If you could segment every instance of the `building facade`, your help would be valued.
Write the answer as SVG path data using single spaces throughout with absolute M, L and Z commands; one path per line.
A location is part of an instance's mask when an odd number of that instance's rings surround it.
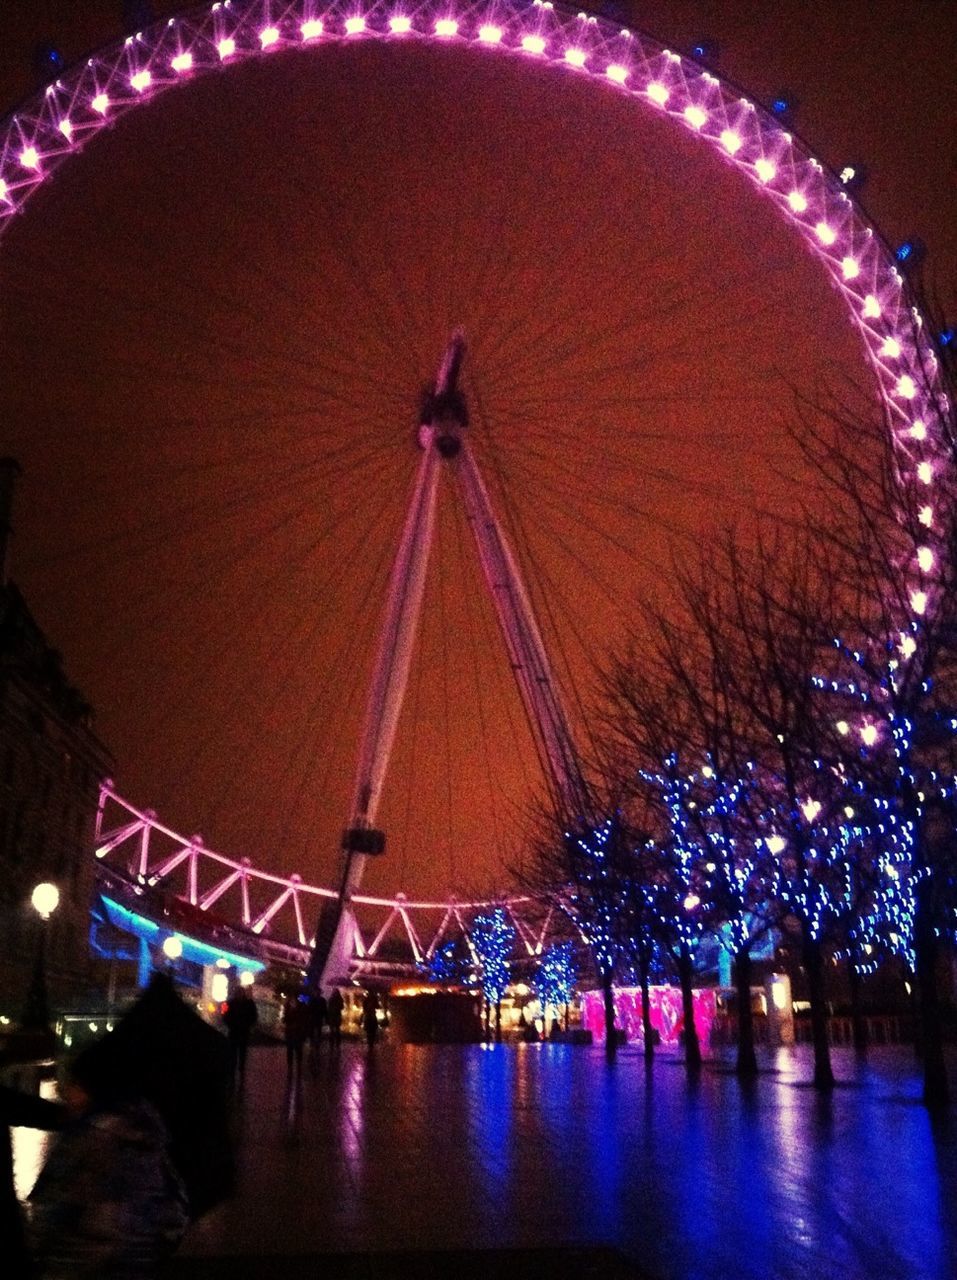
M 18 468 L 10 458 L 0 460 L 0 724 L 0 1018 L 19 1019 L 44 929 L 47 981 L 53 1008 L 84 1003 L 94 977 L 88 944 L 90 907 L 94 884 L 93 834 L 101 780 L 112 772 L 112 758 L 94 733 L 92 709 L 67 678 L 60 656 L 38 626 L 17 586 L 8 577 L 11 505 Z M 44 923 L 29 902 L 34 886 L 46 880 L 56 885 L 60 895 L 59 906 Z

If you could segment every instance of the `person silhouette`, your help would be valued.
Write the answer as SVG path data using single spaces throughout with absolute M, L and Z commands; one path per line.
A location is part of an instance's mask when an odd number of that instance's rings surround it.
M 341 1031 L 344 1006 L 344 1001 L 341 993 L 337 987 L 331 993 L 327 1002 L 327 1017 L 330 1033 L 330 1041 L 332 1046 L 337 1047 L 341 1044 Z

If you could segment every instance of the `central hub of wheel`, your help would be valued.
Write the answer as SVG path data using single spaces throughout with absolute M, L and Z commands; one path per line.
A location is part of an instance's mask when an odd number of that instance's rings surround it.
M 462 433 L 468 425 L 468 411 L 465 396 L 458 384 L 461 368 L 465 353 L 465 340 L 461 330 L 456 330 L 453 334 L 442 360 L 433 386 L 426 390 L 422 401 L 418 437 L 421 448 L 428 448 L 433 442 L 441 457 L 448 460 L 455 458 L 461 449 Z

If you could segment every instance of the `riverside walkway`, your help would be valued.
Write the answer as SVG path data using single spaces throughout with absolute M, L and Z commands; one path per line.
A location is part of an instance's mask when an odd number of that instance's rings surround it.
M 839 1085 L 828 1100 L 807 1087 L 811 1061 L 802 1048 L 768 1056 L 756 1085 L 743 1090 L 725 1063 L 710 1061 L 694 1083 L 679 1060 L 663 1052 L 648 1074 L 638 1050 L 628 1047 L 610 1067 L 599 1049 L 552 1045 L 415 1047 L 381 1043 L 372 1053 L 351 1042 L 334 1054 L 326 1044 L 313 1069 L 307 1060 L 300 1089 L 287 1089 L 284 1053 L 275 1049 L 253 1049 L 245 1090 L 233 1105 L 240 1179 L 237 1195 L 193 1227 L 169 1273 L 176 1277 L 374 1280 L 585 1278 L 671 1280 L 950 1280 L 957 1274 L 957 1117 L 932 1118 L 923 1107 L 912 1050 L 876 1048 L 860 1063 L 849 1049 L 834 1051 Z

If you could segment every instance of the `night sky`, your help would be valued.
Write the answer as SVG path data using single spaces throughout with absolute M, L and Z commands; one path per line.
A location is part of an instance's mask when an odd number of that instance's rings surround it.
M 124 119 L 43 187 L 0 245 L 1 448 L 23 462 L 13 573 L 74 678 L 92 700 L 124 794 L 216 848 L 321 883 L 333 882 L 385 579 L 418 459 L 413 441 L 417 401 L 455 324 L 466 327 L 472 442 L 514 540 L 581 735 L 593 661 L 633 622 L 637 597 L 663 598 L 671 555 L 691 555 L 723 521 L 794 511 L 801 468 L 786 434 L 793 392 L 835 391 L 866 410 L 870 391 L 860 347 L 821 271 L 761 197 L 687 133 L 582 78 L 460 49 L 370 43 L 280 54 L 177 90 Z M 681 50 L 704 32 L 721 41 L 720 69 L 762 101 L 787 84 L 802 102 L 796 126 L 825 161 L 868 163 L 867 207 L 892 241 L 914 231 L 926 241 L 938 291 L 953 297 L 955 4 L 912 4 L 637 4 L 633 21 Z M 520 860 L 523 816 L 541 782 L 451 475 L 444 486 L 422 629 L 380 819 L 391 844 L 363 887 L 414 893 L 483 892 L 508 882 L 507 866 Z M 114 37 L 116 4 L 33 3 L 30 17 L 0 11 L 0 94 L 11 103 L 30 89 L 30 47 L 53 37 L 69 60 Z

